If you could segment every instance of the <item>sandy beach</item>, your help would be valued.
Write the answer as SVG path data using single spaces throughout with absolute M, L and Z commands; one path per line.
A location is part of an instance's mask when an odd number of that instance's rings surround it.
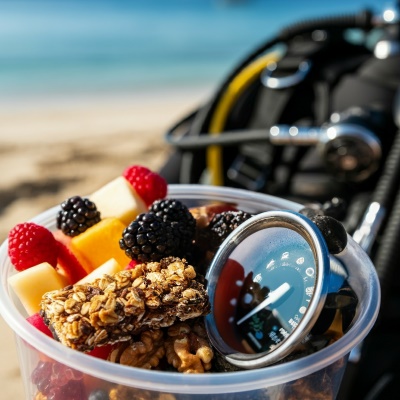
M 0 100 L 0 169 L 3 173 L 0 182 L 0 242 L 6 238 L 9 230 L 18 223 L 26 221 L 73 195 L 86 195 L 120 174 L 127 165 L 140 164 L 156 170 L 165 162 L 170 150 L 163 138 L 166 129 L 208 98 L 211 91 L 204 87 L 173 92 L 119 94 L 57 98 L 33 98 L 21 100 Z M 25 399 L 24 391 L 18 363 L 13 332 L 0 316 L 0 379 L 2 383 L 1 399 Z

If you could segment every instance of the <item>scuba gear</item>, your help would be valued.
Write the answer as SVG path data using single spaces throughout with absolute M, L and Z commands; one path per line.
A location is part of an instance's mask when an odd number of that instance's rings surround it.
M 277 196 L 304 204 L 323 204 L 333 198 L 339 198 L 342 204 L 341 220 L 347 231 L 369 255 L 376 266 L 382 289 L 382 305 L 379 322 L 359 349 L 355 349 L 351 355 L 339 399 L 377 399 L 398 398 L 394 383 L 400 369 L 400 336 L 395 326 L 400 315 L 398 306 L 400 280 L 394 278 L 400 240 L 400 67 L 400 1 L 394 10 L 386 10 L 379 17 L 366 10 L 356 15 L 325 18 L 299 23 L 282 30 L 278 35 L 255 49 L 227 76 L 210 100 L 179 122 L 166 133 L 166 140 L 175 150 L 160 172 L 170 183 L 201 183 L 244 188 Z

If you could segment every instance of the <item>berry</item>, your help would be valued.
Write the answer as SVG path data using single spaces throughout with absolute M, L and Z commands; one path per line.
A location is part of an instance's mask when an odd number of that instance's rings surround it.
M 39 312 L 28 317 L 27 320 L 29 323 L 48 336 L 52 338 L 53 338 L 53 336 L 50 330 L 46 324 L 45 324 L 43 319 Z
M 92 350 L 87 353 L 89 355 L 93 357 L 99 358 L 105 360 L 107 360 L 114 347 L 112 346 L 114 345 L 106 345 L 104 346 L 98 346 L 96 347 Z
M 158 200 L 153 203 L 150 208 L 150 212 L 153 212 L 165 222 L 170 224 L 174 232 L 174 235 L 180 240 L 180 251 L 184 253 L 189 250 L 194 238 L 196 227 L 196 220 L 185 205 L 178 200 L 174 199 L 167 199 L 163 200 Z
M 47 400 L 82 400 L 86 399 L 84 383 L 83 382 L 83 373 L 77 371 L 57 362 L 45 361 L 39 361 L 31 376 L 32 383 L 36 385 L 39 392 L 46 396 Z
M 50 386 L 51 382 L 52 367 L 52 363 L 48 361 L 39 361 L 32 373 L 31 378 L 32 383 L 37 386 L 37 388 L 41 393 L 45 394 Z
M 317 226 L 323 235 L 327 245 L 328 249 L 331 254 L 337 254 L 343 251 L 347 244 L 347 233 L 343 225 L 338 221 L 332 217 L 328 216 L 322 216 L 318 215 L 310 219 L 312 220 Z
M 120 248 L 124 250 L 128 257 L 141 262 L 157 261 L 166 256 L 174 255 L 178 247 L 179 242 L 174 236 L 171 227 L 160 218 L 153 213 L 142 213 L 123 231 L 122 238 L 119 243 Z
M 124 269 L 127 270 L 134 269 L 139 263 L 140 265 L 140 262 L 134 259 L 132 259 L 129 263 Z
M 9 242 L 8 247 L 8 252 L 11 262 L 18 271 L 21 271 L 44 262 L 47 262 L 54 267 L 57 265 L 58 249 L 57 243 L 51 232 L 46 228 L 34 223 L 26 222 L 15 226 L 9 233 L 8 238 Z
M 123 173 L 123 177 L 130 183 L 137 193 L 142 199 L 147 206 L 149 206 L 156 200 L 161 199 L 165 197 L 167 193 L 167 183 L 165 179 L 158 174 L 143 166 L 134 165 L 125 169 Z
M 239 210 L 241 211 L 228 211 L 217 214 L 214 216 L 210 223 L 209 228 L 212 234 L 214 242 L 214 246 L 219 246 L 227 237 L 231 232 L 248 219 L 253 216 L 249 213 Z
M 97 209 L 95 204 L 86 198 L 82 198 L 79 196 L 74 196 L 69 198 L 61 204 L 61 210 L 58 212 L 56 221 L 57 223 L 57 228 L 62 230 L 65 235 L 73 237 L 78 235 L 97 223 L 100 222 L 100 213 Z
M 74 284 L 84 278 L 87 274 L 87 273 L 81 264 L 73 253 L 65 244 L 61 242 L 56 242 L 59 250 L 58 257 L 58 266 L 64 273 L 64 274 L 68 280 L 69 284 Z

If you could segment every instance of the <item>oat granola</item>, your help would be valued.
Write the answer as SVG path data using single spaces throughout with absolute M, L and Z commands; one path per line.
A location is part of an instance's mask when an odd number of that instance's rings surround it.
M 150 262 L 137 265 L 134 269 L 122 271 L 112 276 L 106 275 L 89 284 L 78 284 L 59 290 L 46 293 L 42 298 L 41 307 L 41 314 L 52 332 L 55 338 L 65 345 L 81 351 L 88 351 L 97 346 L 131 340 L 132 336 L 149 329 L 157 329 L 170 326 L 177 321 L 183 321 L 208 314 L 210 310 L 209 300 L 204 286 L 196 280 L 196 273 L 193 267 L 184 259 L 173 257 L 168 257 L 156 262 Z

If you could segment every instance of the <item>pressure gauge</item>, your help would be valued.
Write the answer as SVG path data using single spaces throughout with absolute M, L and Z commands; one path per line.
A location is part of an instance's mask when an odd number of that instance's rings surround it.
M 324 238 L 315 224 L 303 215 L 289 211 L 269 211 L 252 217 L 234 230 L 224 242 L 215 256 L 206 276 L 207 288 L 213 310 L 206 318 L 206 327 L 213 346 L 231 363 L 242 368 L 254 368 L 268 365 L 282 359 L 293 351 L 307 336 L 317 320 L 324 306 L 328 293 L 339 291 L 347 276 L 344 266 L 329 254 Z

